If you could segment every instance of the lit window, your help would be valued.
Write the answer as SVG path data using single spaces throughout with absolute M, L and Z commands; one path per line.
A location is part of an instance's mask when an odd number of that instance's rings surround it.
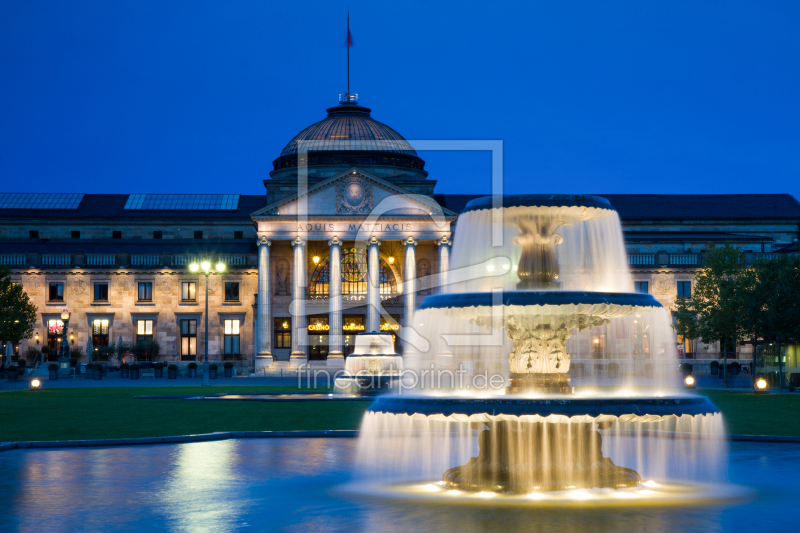
M 194 360 L 196 355 L 197 329 L 197 320 L 193 319 L 180 320 L 181 338 L 181 356 L 182 360 Z
M 136 323 L 137 337 L 137 341 L 142 340 L 153 340 L 153 320 L 146 319 L 148 320 L 137 320 Z
M 196 301 L 196 282 L 182 282 L 182 300 L 187 301 Z
M 240 337 L 239 333 L 240 329 L 240 321 L 237 319 L 226 319 L 224 322 L 224 355 L 238 355 L 240 352 L 239 348 L 240 346 Z
M 274 318 L 274 348 L 291 348 L 291 318 Z
M 102 347 L 109 346 L 109 319 L 96 319 L 92 321 L 92 344 L 95 350 L 96 350 Z

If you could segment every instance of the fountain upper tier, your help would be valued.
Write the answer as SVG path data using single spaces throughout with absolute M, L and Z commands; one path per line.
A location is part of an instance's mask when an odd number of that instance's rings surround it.
M 510 290 L 579 290 L 621 292 L 632 292 L 633 288 L 629 274 L 625 249 L 618 215 L 608 201 L 601 197 L 582 195 L 514 195 L 510 196 L 478 198 L 469 203 L 458 219 L 451 261 L 451 268 L 465 268 L 494 259 L 507 258 L 511 266 L 507 272 L 499 275 L 492 265 L 487 266 L 487 276 L 479 279 L 454 283 L 447 288 L 447 292 L 481 292 L 499 288 Z

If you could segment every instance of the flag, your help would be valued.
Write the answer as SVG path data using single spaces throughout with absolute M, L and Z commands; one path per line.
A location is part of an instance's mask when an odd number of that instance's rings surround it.
M 352 47 L 353 45 L 352 37 L 349 29 L 348 27 L 347 34 L 347 45 L 348 47 Z

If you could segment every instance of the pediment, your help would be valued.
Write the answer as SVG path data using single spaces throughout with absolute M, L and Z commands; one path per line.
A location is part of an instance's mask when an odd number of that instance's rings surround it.
M 312 186 L 305 193 L 291 195 L 250 215 L 255 219 L 263 217 L 280 216 L 295 216 L 299 214 L 306 214 L 311 217 L 341 216 L 345 217 L 360 216 L 367 216 L 377 210 L 382 214 L 393 216 L 429 216 L 433 212 L 440 213 L 447 217 L 455 217 L 456 213 L 443 209 L 432 198 L 412 193 L 387 181 L 370 174 L 355 167 Z

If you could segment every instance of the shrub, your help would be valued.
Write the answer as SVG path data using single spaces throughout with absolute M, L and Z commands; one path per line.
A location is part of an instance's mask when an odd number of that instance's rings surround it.
M 218 365 L 213 363 L 209 365 L 209 370 L 216 370 L 218 369 Z
M 692 370 L 692 364 L 688 363 L 683 363 L 681 364 L 681 368 L 683 371 L 687 371 L 691 372 Z
M 41 353 L 37 348 L 30 346 L 29 348 L 28 346 L 25 356 L 25 360 L 26 358 L 27 362 L 33 363 L 37 356 Z
M 135 364 L 130 365 L 130 370 L 139 370 L 140 366 L 139 365 L 134 363 Z
M 18 362 L 18 365 L 19 367 L 24 369 L 27 363 L 25 359 L 20 358 Z
M 191 369 L 197 369 L 198 367 L 197 363 L 193 362 L 192 362 L 188 364 L 188 368 Z
M 57 371 L 59 368 L 60 367 L 56 364 L 52 364 L 48 365 L 48 370 L 51 371 Z
M 19 375 L 23 375 L 25 373 L 25 369 L 24 366 L 21 366 L 17 367 L 17 372 Z
M 103 346 L 98 349 L 97 352 L 101 360 L 109 360 L 114 354 L 116 350 L 114 346 Z
M 169 364 L 168 366 L 168 370 L 177 370 L 178 368 L 176 364 Z
M 47 355 L 50 353 L 50 349 L 49 346 L 42 346 L 41 351 L 42 354 Z
M 130 369 L 131 367 L 132 366 L 126 363 L 124 363 L 119 367 L 122 369 Z
M 157 362 L 153 364 L 153 368 L 156 369 L 163 369 L 164 365 L 164 364 L 160 362 Z
M 223 368 L 230 369 L 234 367 L 234 366 L 232 362 L 225 362 L 223 366 L 225 367 Z
M 70 367 L 76 367 L 78 362 L 78 359 L 74 357 L 73 356 L 70 360 Z
M 721 364 L 717 361 L 712 361 L 710 364 L 711 367 L 714 368 L 718 368 L 720 365 Z
M 18 368 L 16 365 L 9 365 L 6 369 L 6 371 L 10 373 L 17 372 Z
M 79 347 L 74 347 L 70 348 L 70 356 L 75 359 L 78 360 L 84 355 L 83 350 Z
M 737 362 L 739 361 L 735 361 L 731 363 L 730 366 L 732 369 L 736 369 L 740 370 L 741 368 L 741 363 Z
M 155 359 L 160 354 L 160 345 L 157 341 L 149 340 L 140 340 L 131 346 L 130 351 L 139 359 Z

